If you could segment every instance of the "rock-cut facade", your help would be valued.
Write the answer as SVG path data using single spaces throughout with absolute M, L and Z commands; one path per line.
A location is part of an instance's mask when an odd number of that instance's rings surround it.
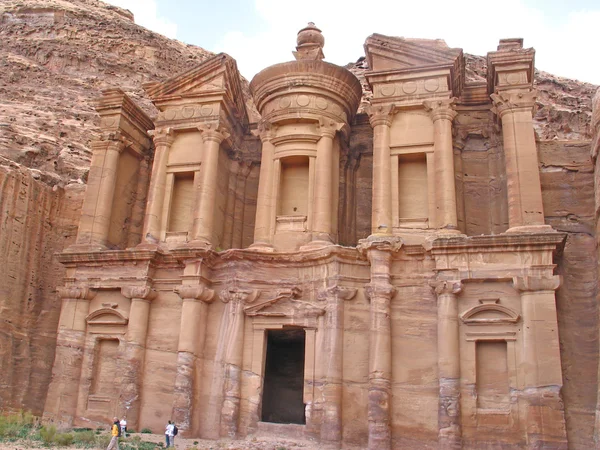
M 76 243 L 57 255 L 67 272 L 58 293 L 62 301 L 53 374 L 43 416 L 47 421 L 74 426 L 106 423 L 113 416 L 126 416 L 129 428 L 161 431 L 168 420 L 174 420 L 183 436 L 204 438 L 243 437 L 265 430 L 300 433 L 326 445 L 375 449 L 474 448 L 568 448 L 555 292 L 562 283 L 554 268 L 566 237 L 545 221 L 533 112 L 535 107 L 534 50 L 524 48 L 522 39 L 504 39 L 487 57 L 487 81 L 466 81 L 464 52 L 434 41 L 371 35 L 365 42 L 367 70 L 360 78 L 372 95 L 364 97 L 361 82 L 350 70 L 323 61 L 324 37 L 312 23 L 298 33 L 295 60 L 268 67 L 256 75 L 249 86 L 260 120 L 249 119 L 236 62 L 226 54 L 215 55 L 186 73 L 143 86 L 159 112 L 153 121 L 119 88 L 105 90 L 95 105 L 101 120 L 101 136 L 92 143 L 93 155 Z

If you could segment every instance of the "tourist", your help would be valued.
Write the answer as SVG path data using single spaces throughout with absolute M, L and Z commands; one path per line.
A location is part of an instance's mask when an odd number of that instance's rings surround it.
M 123 417 L 120 422 L 120 426 L 121 434 L 122 436 L 126 431 L 127 424 L 126 419 L 127 418 Z
M 165 431 L 166 446 L 167 448 L 173 445 L 174 440 L 173 435 L 174 437 L 173 430 L 174 426 L 172 422 L 169 420 L 167 425 Z
M 111 429 L 111 433 L 112 437 L 109 444 L 107 448 L 107 450 L 119 450 L 118 441 L 119 438 L 121 434 L 120 424 L 118 418 L 114 416 L 113 420 L 113 424 Z

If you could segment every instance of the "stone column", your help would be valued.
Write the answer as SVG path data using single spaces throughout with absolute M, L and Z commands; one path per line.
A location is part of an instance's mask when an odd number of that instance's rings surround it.
M 123 377 L 119 402 L 119 408 L 120 414 L 126 414 L 129 428 L 139 430 L 139 424 L 142 386 L 144 374 L 144 365 L 150 303 L 157 295 L 156 291 L 146 286 L 126 286 L 121 289 L 122 296 L 132 299 L 131 303 L 123 353 L 124 362 L 123 371 Z
M 392 366 L 391 301 L 395 293 L 395 288 L 391 285 L 390 271 L 393 253 L 398 251 L 401 246 L 401 239 L 392 237 L 372 237 L 359 241 L 359 248 L 362 253 L 366 253 L 371 265 L 371 281 L 366 286 L 366 293 L 370 300 L 369 372 L 368 415 L 368 450 L 389 450 L 391 446 L 391 417 L 390 406 L 391 400 Z
M 392 121 L 392 116 L 394 109 L 394 105 L 371 107 L 369 111 L 370 122 L 373 129 L 373 176 L 372 199 L 372 234 L 391 234 L 393 229 L 392 214 L 391 174 L 390 163 L 391 158 L 390 147 L 390 128 Z
M 325 375 L 323 390 L 323 422 L 321 428 L 321 439 L 325 441 L 338 442 L 342 440 L 342 400 L 343 360 L 344 300 L 350 300 L 356 295 L 357 289 L 339 286 L 337 283 L 319 292 L 319 298 L 327 302 L 324 323 L 324 342 L 321 350 L 323 357 L 323 368 Z
M 175 288 L 175 292 L 180 296 L 183 301 L 182 305 L 177 364 L 177 371 L 175 382 L 173 409 L 173 419 L 182 433 L 192 432 L 192 417 L 194 409 L 194 381 L 196 377 L 196 360 L 203 351 L 206 334 L 207 306 L 214 299 L 214 292 L 203 285 L 183 285 Z
M 439 450 L 462 449 L 461 411 L 460 396 L 460 364 L 458 308 L 457 294 L 461 292 L 462 286 L 461 281 L 438 281 L 433 283 L 438 303 L 438 357 L 439 389 L 438 436 Z
M 166 188 L 166 175 L 167 165 L 170 147 L 174 141 L 174 134 L 170 128 L 148 132 L 153 136 L 155 148 L 154 158 L 148 196 L 142 239 L 142 243 L 149 244 L 157 244 L 160 240 L 162 226 L 166 226 L 166 224 L 161 224 L 162 213 L 164 201 L 164 195 Z
M 522 92 L 503 92 L 491 95 L 496 112 L 502 122 L 504 155 L 505 155 L 508 198 L 509 229 L 520 227 L 545 226 L 544 219 L 541 188 L 532 114 L 536 96 L 535 92 L 527 90 Z
M 224 356 L 223 360 L 224 368 L 224 393 L 221 411 L 220 435 L 224 437 L 235 438 L 238 430 L 241 395 L 241 371 L 243 355 L 245 311 L 244 306 L 254 301 L 258 295 L 257 290 L 234 288 L 230 288 L 220 293 L 220 298 L 228 306 L 223 326 L 226 326 Z
M 273 157 L 275 148 L 272 140 L 275 135 L 275 131 L 271 124 L 265 123 L 260 123 L 258 133 L 262 142 L 262 151 L 258 190 L 254 238 L 254 242 L 251 247 L 272 247 L 272 223 L 273 211 L 275 204 L 273 196 L 274 162 Z
M 332 210 L 334 195 L 334 189 L 338 187 L 334 185 L 334 169 L 333 140 L 336 133 L 341 126 L 332 121 L 327 120 L 320 123 L 320 130 L 321 137 L 317 143 L 317 153 L 315 167 L 315 184 L 317 188 L 314 194 L 314 208 L 313 235 L 312 240 L 320 243 L 329 244 L 334 242 L 334 235 L 335 231 L 332 226 Z
M 50 384 L 44 410 L 44 420 L 51 421 L 56 424 L 71 427 L 75 418 L 76 412 L 86 334 L 86 318 L 89 313 L 89 302 L 95 295 L 95 291 L 86 287 L 68 286 L 58 289 L 58 294 L 62 299 L 62 303 L 58 329 L 56 350 L 52 373 L 52 380 Z
M 436 223 L 436 228 L 457 229 L 456 197 L 453 144 L 452 139 L 452 122 L 456 114 L 453 108 L 454 99 L 444 99 L 424 102 L 424 106 L 429 112 L 434 124 L 434 150 L 436 185 L 435 197 L 436 201 L 436 209 L 435 213 Z
M 198 191 L 196 195 L 191 236 L 190 240 L 192 244 L 198 244 L 202 246 L 212 246 L 214 220 L 217 190 L 218 169 L 218 165 L 220 146 L 221 142 L 229 136 L 229 133 L 216 125 L 208 124 L 198 128 L 202 133 L 202 137 L 204 146 L 203 150 L 202 161 L 200 168 L 200 182 L 198 186 Z
M 77 239 L 77 245 L 85 245 L 96 246 L 100 249 L 106 247 L 108 243 L 108 238 L 120 154 L 126 147 L 126 142 L 116 133 L 110 133 L 104 140 L 94 142 L 92 146 L 93 150 L 90 172 L 90 178 L 83 208 Z
M 527 448 L 532 449 L 546 448 L 559 449 L 567 449 L 566 429 L 563 403 L 559 393 L 562 387 L 562 376 L 555 297 L 555 291 L 560 283 L 560 278 L 556 276 L 542 278 L 526 276 L 524 277 L 515 277 L 513 281 L 515 288 L 520 291 L 522 316 L 522 348 L 524 383 L 525 387 L 522 396 L 526 403 Z

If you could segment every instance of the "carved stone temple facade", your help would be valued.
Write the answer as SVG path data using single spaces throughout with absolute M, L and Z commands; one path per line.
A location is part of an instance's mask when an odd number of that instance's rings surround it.
M 101 118 L 102 136 L 93 143 L 93 159 L 76 243 L 57 256 L 66 267 L 55 363 L 44 416 L 50 422 L 80 426 L 105 423 L 114 415 L 126 415 L 130 429 L 150 428 L 161 433 L 167 420 L 174 420 L 184 436 L 210 438 L 247 436 L 265 429 L 293 429 L 334 448 L 402 449 L 567 448 L 555 292 L 561 281 L 554 271 L 553 255 L 560 251 L 565 236 L 545 224 L 532 113 L 535 103 L 533 49 L 525 49 L 521 39 L 504 39 L 487 57 L 487 82 L 466 82 L 464 53 L 439 41 L 393 38 L 375 34 L 367 38 L 365 88 L 351 71 L 323 61 L 323 35 L 311 24 L 299 32 L 295 60 L 269 67 L 255 76 L 249 86 L 260 120 L 250 119 L 235 61 L 225 53 L 214 56 L 190 71 L 144 87 L 160 113 L 153 121 L 120 89 L 106 90 L 95 106 Z M 483 199 L 466 194 L 467 176 L 478 176 L 488 188 Z M 465 158 L 467 150 L 479 151 L 481 166 Z

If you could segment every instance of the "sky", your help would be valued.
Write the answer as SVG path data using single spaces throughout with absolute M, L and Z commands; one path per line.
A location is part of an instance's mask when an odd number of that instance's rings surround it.
M 600 0 L 506 0 L 493 2 L 484 0 L 429 0 L 425 1 L 385 0 L 295 0 L 108 0 L 107 2 L 130 10 L 134 14 L 136 23 L 171 38 L 215 52 L 224 52 L 235 58 L 241 73 L 249 80 L 262 69 L 271 65 L 293 59 L 292 52 L 295 48 L 297 32 L 309 22 L 314 22 L 322 31 L 325 38 L 325 60 L 340 65 L 354 62 L 364 54 L 363 45 L 366 38 L 373 33 L 414 38 L 444 39 L 449 46 L 462 48 L 464 52 L 483 56 L 495 50 L 501 38 L 524 37 L 524 46 L 536 48 L 536 68 L 556 75 L 600 85 Z

